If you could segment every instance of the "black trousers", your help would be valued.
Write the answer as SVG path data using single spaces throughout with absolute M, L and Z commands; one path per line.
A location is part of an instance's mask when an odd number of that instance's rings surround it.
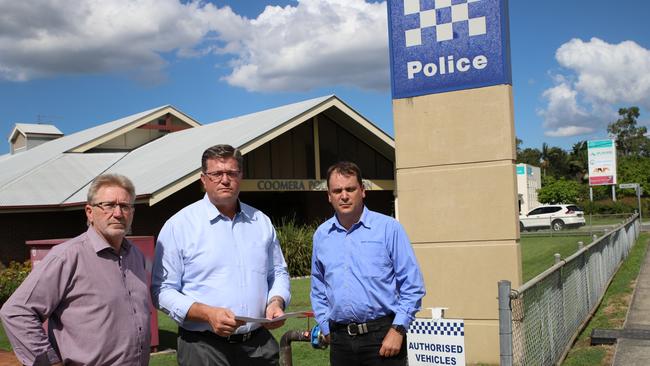
M 236 343 L 229 343 L 225 339 L 215 335 L 208 335 L 211 333 L 189 331 L 179 328 L 178 347 L 177 353 L 179 366 L 277 366 L 279 362 L 279 345 L 270 332 L 264 328 L 257 330 L 252 338 L 244 342 Z
M 407 362 L 406 337 L 403 338 L 402 346 L 400 351 L 396 356 L 390 357 L 383 357 L 379 355 L 383 339 L 391 327 L 392 321 L 392 317 L 386 317 L 369 327 L 369 332 L 364 334 L 351 336 L 344 326 L 337 326 L 330 321 L 330 364 L 333 366 L 372 366 L 376 365 L 389 366 L 405 366 Z

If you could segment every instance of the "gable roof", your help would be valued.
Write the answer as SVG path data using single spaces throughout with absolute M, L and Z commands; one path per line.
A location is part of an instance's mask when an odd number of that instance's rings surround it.
M 245 154 L 300 124 L 308 121 L 320 113 L 343 114 L 338 118 L 352 130 L 362 130 L 371 139 L 370 144 L 389 157 L 394 153 L 394 143 L 391 137 L 349 107 L 334 95 L 329 95 L 216 122 L 168 134 L 124 154 L 70 153 L 83 143 L 67 144 L 67 149 L 58 148 L 61 152 L 54 155 L 97 155 L 98 164 L 92 165 L 90 158 L 78 158 L 77 162 L 93 167 L 93 171 L 75 171 L 75 182 L 62 187 L 52 187 L 58 192 L 50 192 L 52 199 L 46 201 L 39 195 L 32 198 L 9 189 L 0 181 L 0 206 L 40 206 L 58 201 L 60 206 L 80 205 L 84 203 L 90 182 L 89 176 L 104 173 L 117 173 L 127 175 L 133 182 L 139 199 L 153 205 L 199 179 L 201 166 L 201 157 L 204 150 L 213 145 L 226 143 L 239 148 Z M 76 159 L 67 158 L 60 161 L 51 156 L 48 160 L 41 163 L 49 166 L 39 169 L 46 177 L 55 165 L 74 164 Z M 152 110 L 124 118 L 130 121 L 144 114 L 152 114 Z M 38 175 L 27 175 L 23 174 L 20 180 L 31 180 Z M 0 173 L 4 168 L 6 161 L 0 160 Z M 22 183 L 16 181 L 11 185 L 18 188 Z M 56 142 L 56 139 L 43 145 Z
M 41 135 L 49 135 L 62 136 L 63 134 L 58 128 L 53 125 L 49 124 L 34 124 L 20 123 L 16 123 L 12 131 L 9 136 L 8 141 L 10 142 L 14 139 L 16 135 L 20 133 L 24 135 L 34 134 Z
M 60 154 L 70 151 L 80 146 L 89 144 L 115 132 L 129 128 L 133 129 L 142 124 L 146 123 L 153 117 L 159 114 L 163 114 L 169 111 L 181 114 L 174 108 L 168 105 L 159 107 L 135 114 L 113 121 L 109 122 L 56 139 L 40 145 L 19 154 L 11 155 L 4 159 L 0 160 L 0 191 L 8 184 L 15 180 L 19 179 L 27 173 L 52 160 L 57 158 Z M 198 126 L 198 122 L 194 122 Z

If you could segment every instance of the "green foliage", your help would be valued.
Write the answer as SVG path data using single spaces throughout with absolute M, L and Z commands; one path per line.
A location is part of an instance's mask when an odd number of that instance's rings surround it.
M 541 153 L 538 149 L 534 148 L 526 148 L 517 152 L 517 163 L 523 163 L 528 164 L 534 166 L 539 166 L 541 158 Z
M 621 183 L 639 183 L 646 195 L 650 190 L 650 158 L 645 158 L 637 156 L 632 156 L 628 157 L 622 157 L 618 159 L 617 164 L 618 181 Z M 617 190 L 617 195 L 621 195 L 636 196 L 635 190 L 630 189 L 626 189 L 624 190 Z
M 603 215 L 608 214 L 629 214 L 638 211 L 638 204 L 636 200 L 630 197 L 626 198 L 620 199 L 615 202 L 608 199 L 590 202 L 588 199 L 582 201 L 578 201 L 578 205 L 584 209 L 585 214 L 599 214 Z M 645 197 L 642 201 L 642 207 L 644 216 L 647 215 L 650 207 L 650 200 Z
M 541 189 L 538 190 L 538 200 L 542 203 L 550 204 L 567 203 L 574 203 L 581 199 L 584 199 L 586 192 L 586 187 L 575 181 L 562 178 L 558 180 L 548 177 L 547 178 Z
M 650 140 L 644 135 L 648 132 L 646 127 L 637 127 L 637 119 L 640 115 L 639 108 L 634 106 L 629 108 L 620 108 L 618 112 L 620 117 L 617 121 L 608 125 L 607 131 L 612 135 L 616 137 L 617 151 L 620 156 L 650 156 L 648 149 L 650 146 Z
M 312 243 L 313 234 L 317 226 L 316 224 L 306 225 L 297 225 L 294 219 L 289 219 L 283 218 L 276 227 L 277 235 L 285 257 L 288 266 L 288 270 L 291 276 L 302 276 L 309 275 L 311 271 L 311 265 Z
M 12 261 L 7 268 L 0 271 L 0 304 L 3 304 L 20 285 L 30 272 L 31 270 L 31 261 L 26 261 L 23 263 Z

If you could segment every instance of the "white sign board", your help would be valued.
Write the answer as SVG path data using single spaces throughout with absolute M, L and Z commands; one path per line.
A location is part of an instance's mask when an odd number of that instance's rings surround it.
M 607 140 L 600 140 L 588 141 L 588 155 L 589 177 L 589 186 L 602 185 L 614 185 L 617 183 L 616 174 L 616 146 L 614 140 L 609 139 Z
M 622 189 L 636 189 L 638 185 L 637 183 L 622 183 L 624 184 L 619 184 L 619 188 Z
M 410 324 L 407 336 L 407 340 L 408 362 L 409 366 L 434 366 L 438 365 L 443 366 L 465 366 L 464 324 L 464 320 L 458 319 L 416 319 Z

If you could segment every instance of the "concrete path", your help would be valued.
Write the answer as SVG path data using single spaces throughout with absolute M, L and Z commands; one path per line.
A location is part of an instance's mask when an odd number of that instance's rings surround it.
M 650 330 L 650 251 L 648 249 L 637 280 L 636 286 L 631 305 L 628 311 L 627 318 L 625 322 L 624 329 Z M 650 365 L 650 340 L 622 339 L 618 339 L 613 364 L 615 366 L 645 366 Z

